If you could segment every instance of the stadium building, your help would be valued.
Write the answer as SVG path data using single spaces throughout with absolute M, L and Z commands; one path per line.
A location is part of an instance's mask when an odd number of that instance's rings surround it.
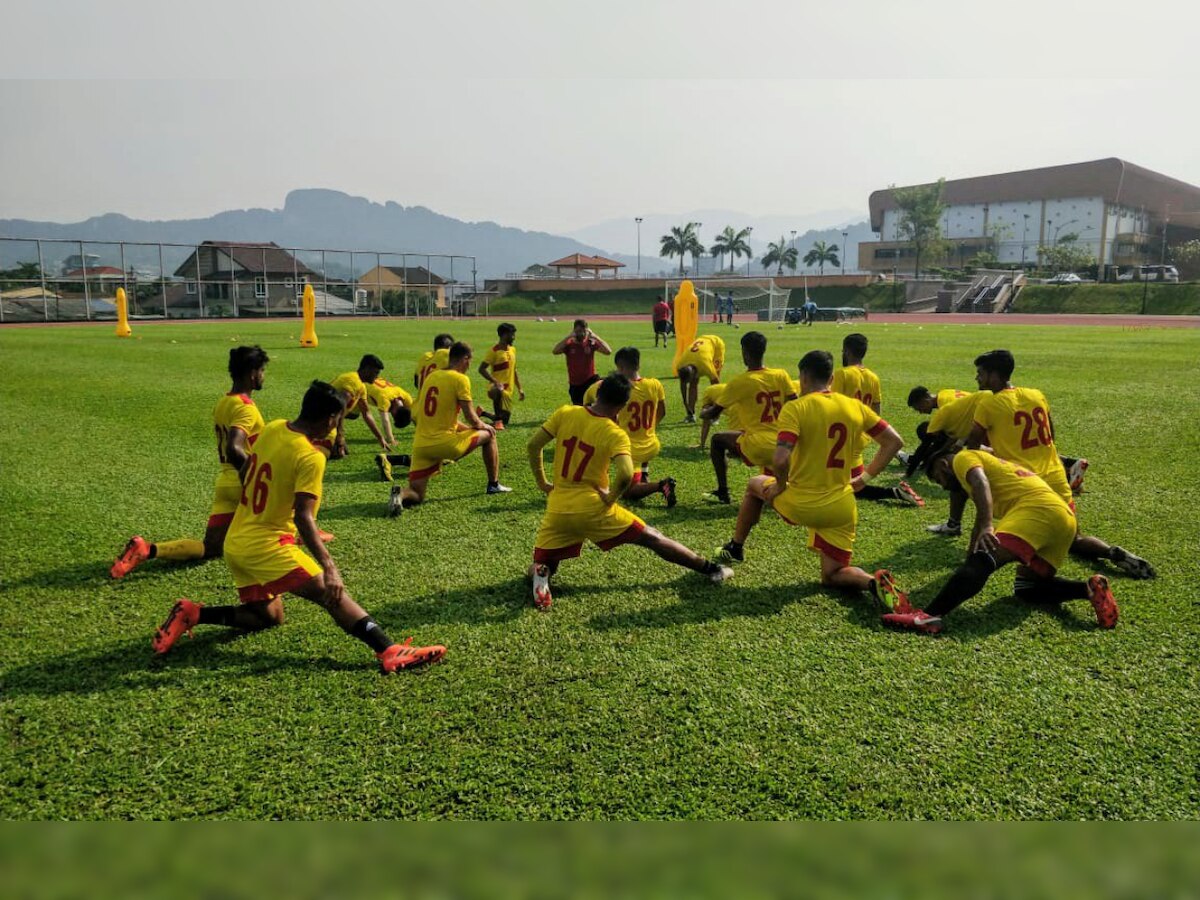
M 1157 263 L 1164 245 L 1200 237 L 1200 188 L 1113 157 L 1095 161 L 945 181 L 942 235 L 949 247 L 943 259 L 922 260 L 922 265 L 962 266 L 981 253 L 992 253 L 1003 267 L 1035 266 L 1039 249 L 1073 237 L 1078 248 L 1088 251 L 1101 265 L 1126 266 Z M 859 270 L 912 272 L 915 260 L 912 247 L 898 237 L 899 212 L 891 188 L 873 192 L 869 199 L 871 229 L 879 235 L 879 240 L 859 243 Z

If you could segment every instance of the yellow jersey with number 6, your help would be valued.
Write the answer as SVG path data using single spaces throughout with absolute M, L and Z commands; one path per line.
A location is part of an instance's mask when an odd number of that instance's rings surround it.
M 429 438 L 435 438 L 454 433 L 458 422 L 460 401 L 471 402 L 472 398 L 469 379 L 463 373 L 448 369 L 430 371 L 419 392 L 414 413 L 416 420 L 414 441 Z

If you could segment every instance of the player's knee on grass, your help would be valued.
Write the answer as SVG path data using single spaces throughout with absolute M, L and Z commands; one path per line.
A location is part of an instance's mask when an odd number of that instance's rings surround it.
M 285 615 L 283 602 L 281 598 L 277 597 L 269 601 L 244 604 L 243 608 L 247 614 L 249 630 L 263 630 L 283 625 L 285 621 Z
M 774 477 L 765 475 L 758 475 L 752 477 L 747 484 L 747 490 L 754 496 L 761 500 L 765 500 L 765 492 L 769 484 L 773 483 L 776 479 Z

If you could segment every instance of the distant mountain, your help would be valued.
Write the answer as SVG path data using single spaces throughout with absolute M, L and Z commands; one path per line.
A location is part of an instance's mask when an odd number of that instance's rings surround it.
M 406 207 L 394 202 L 378 203 L 329 189 L 303 189 L 289 192 L 282 209 L 227 210 L 207 218 L 159 221 L 136 220 L 113 212 L 75 223 L 42 222 L 19 219 L 0 219 L 0 237 L 62 241 L 43 246 L 46 271 L 57 273 L 67 258 L 79 254 L 77 241 L 140 242 L 194 245 L 202 241 L 273 242 L 287 248 L 318 248 L 409 253 L 408 266 L 425 265 L 422 253 L 475 256 L 477 280 L 523 271 L 526 267 L 576 253 L 603 254 L 626 264 L 623 275 L 638 271 L 633 220 L 610 221 L 564 236 L 503 226 L 493 222 L 465 222 L 419 206 Z M 641 272 L 646 275 L 675 274 L 679 262 L 658 258 L 659 237 L 672 225 L 691 220 L 705 222 L 700 235 L 707 245 L 725 224 L 755 227 L 752 243 L 758 257 L 765 249 L 767 241 L 790 236 L 790 228 L 819 216 L 817 224 L 827 227 L 798 234 L 796 243 L 802 257 L 815 239 L 841 244 L 841 227 L 829 228 L 829 222 L 856 218 L 842 210 L 802 217 L 753 217 L 721 211 L 698 211 L 680 216 L 647 216 L 642 224 Z M 152 275 L 158 272 L 158 250 L 128 248 L 123 261 L 117 248 L 95 244 L 85 245 L 84 252 L 101 257 L 88 264 L 133 267 Z M 352 270 L 348 254 L 326 254 L 324 262 L 329 278 L 360 275 L 377 264 L 373 254 L 356 256 Z M 19 262 L 37 261 L 34 245 L 0 241 L 0 267 L 7 268 Z M 447 260 L 430 259 L 430 268 L 438 275 L 469 281 L 471 273 L 460 260 L 451 274 Z M 184 246 L 164 249 L 163 267 L 170 275 L 191 252 Z M 848 226 L 850 246 L 872 237 L 865 221 Z M 321 264 L 320 254 L 299 254 L 301 261 L 315 269 Z M 701 260 L 701 275 L 715 271 L 717 261 L 708 256 Z M 383 258 L 384 265 L 401 265 L 400 257 Z M 615 240 L 618 226 L 629 233 L 624 241 Z M 846 262 L 852 270 L 857 260 L 856 251 Z M 689 255 L 686 264 L 690 272 L 694 263 Z M 763 271 L 754 262 L 751 272 Z
M 575 253 L 610 255 L 604 249 L 567 237 L 503 226 L 492 222 L 465 222 L 419 206 L 405 207 L 393 202 L 381 204 L 333 190 L 305 189 L 290 192 L 280 210 L 254 209 L 225 211 L 204 219 L 143 221 L 112 213 L 69 224 L 0 218 L 0 237 L 63 240 L 153 242 L 195 244 L 205 240 L 275 243 L 290 247 L 475 255 L 478 278 L 499 276 Z M 0 267 L 29 260 L 32 246 L 0 241 Z M 54 271 L 64 257 L 80 251 L 66 243 L 46 246 L 46 268 Z M 84 251 L 99 254 L 103 265 L 120 265 L 116 250 L 90 244 Z M 641 271 L 648 273 L 670 268 L 671 263 L 644 254 Z M 126 260 L 126 266 L 157 267 L 157 251 Z M 326 258 L 329 271 L 348 270 L 348 255 Z M 376 265 L 373 257 L 355 258 L 356 275 Z M 171 271 L 188 252 L 166 253 L 165 268 Z M 627 264 L 626 273 L 636 270 L 636 256 L 616 255 L 616 260 Z M 431 268 L 439 275 L 448 276 L 448 265 L 432 259 Z M 456 263 L 455 278 L 468 280 L 471 274 Z M 410 266 L 426 264 L 415 255 L 407 260 Z M 400 265 L 400 259 L 384 259 L 384 264 Z

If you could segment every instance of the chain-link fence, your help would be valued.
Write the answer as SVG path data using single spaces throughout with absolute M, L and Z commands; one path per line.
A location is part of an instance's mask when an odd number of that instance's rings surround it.
M 475 257 L 460 255 L 282 247 L 275 244 L 207 241 L 199 244 L 0 238 L 0 322 L 75 321 L 115 319 L 116 289 L 125 289 L 131 318 L 147 319 L 300 316 L 304 287 L 313 287 L 318 315 L 427 317 L 484 315 L 487 296 L 476 290 Z

